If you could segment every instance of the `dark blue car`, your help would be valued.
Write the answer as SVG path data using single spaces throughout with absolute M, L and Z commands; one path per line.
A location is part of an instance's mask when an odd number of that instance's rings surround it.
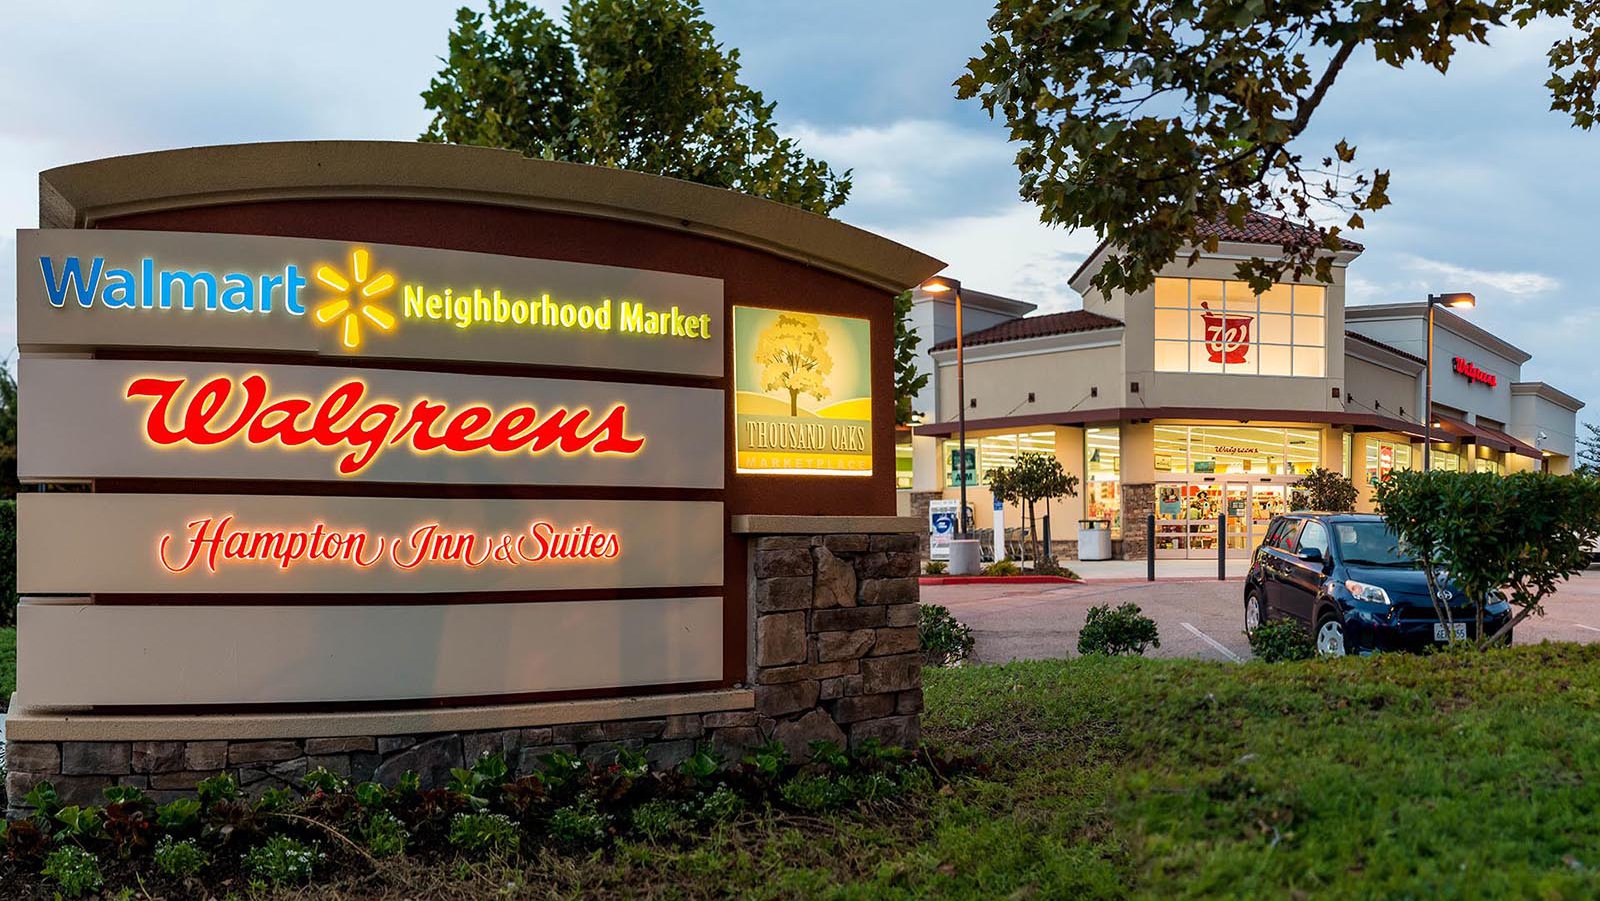
M 1452 627 L 1457 639 L 1477 639 L 1475 616 L 1469 599 L 1448 580 L 1441 586 L 1441 599 L 1449 605 L 1453 625 L 1442 623 L 1429 597 L 1426 576 L 1418 563 L 1399 548 L 1397 540 L 1380 516 L 1369 514 L 1290 513 L 1273 519 L 1262 545 L 1254 553 L 1244 587 L 1246 632 L 1251 632 L 1262 623 L 1286 617 L 1300 621 L 1314 637 L 1318 652 L 1325 655 L 1400 650 L 1419 650 L 1446 644 Z M 1485 608 L 1484 631 L 1494 636 L 1511 616 L 1510 605 L 1501 599 Z

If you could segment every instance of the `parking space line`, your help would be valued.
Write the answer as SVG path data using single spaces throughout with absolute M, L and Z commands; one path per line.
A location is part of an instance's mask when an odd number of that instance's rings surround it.
M 1600 628 L 1595 627 L 1580 623 L 1573 623 L 1576 627 L 1584 629 L 1591 631 L 1600 632 Z
M 1196 636 L 1233 662 L 1242 663 L 1242 658 L 1216 640 L 1188 622 L 1181 622 L 1182 626 Z

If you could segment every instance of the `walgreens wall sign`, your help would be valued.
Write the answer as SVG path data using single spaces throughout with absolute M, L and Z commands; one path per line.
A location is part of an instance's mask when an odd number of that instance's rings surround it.
M 1497 376 L 1493 373 L 1489 372 L 1460 356 L 1455 356 L 1453 360 L 1453 368 L 1454 372 L 1464 377 L 1470 382 L 1480 383 L 1492 388 L 1497 385 Z

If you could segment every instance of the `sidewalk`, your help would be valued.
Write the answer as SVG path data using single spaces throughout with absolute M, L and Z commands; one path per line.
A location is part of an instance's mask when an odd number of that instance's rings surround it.
M 1143 580 L 1147 579 L 1147 560 L 1082 561 L 1062 561 L 1065 565 L 1086 581 L 1112 581 Z M 1213 558 L 1205 560 L 1185 559 L 1157 559 L 1156 564 L 1157 581 L 1217 579 L 1217 560 Z M 1227 560 L 1227 577 L 1229 581 L 1242 580 L 1249 564 L 1248 559 L 1236 558 Z

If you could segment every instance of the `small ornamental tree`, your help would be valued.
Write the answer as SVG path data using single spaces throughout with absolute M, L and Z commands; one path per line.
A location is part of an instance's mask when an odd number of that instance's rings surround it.
M 1317 466 L 1296 482 L 1295 486 L 1305 492 L 1309 509 L 1326 512 L 1353 512 L 1359 494 L 1352 480 L 1337 472 Z
M 1480 649 L 1495 644 L 1530 615 L 1543 614 L 1542 601 L 1564 581 L 1588 567 L 1587 545 L 1600 535 L 1600 478 L 1524 472 L 1502 477 L 1492 473 L 1425 472 L 1397 471 L 1377 486 L 1377 502 L 1387 522 L 1400 541 L 1416 555 L 1426 574 L 1430 593 L 1441 622 L 1451 622 L 1449 610 L 1438 598 L 1441 577 L 1446 575 L 1472 602 Z M 1484 608 L 1502 596 L 1515 608 L 1515 615 L 1494 635 L 1483 635 Z
M 1040 501 L 1076 496 L 1077 477 L 1066 473 L 1058 460 L 1052 455 L 1033 452 L 1019 453 L 1013 466 L 989 470 L 986 476 L 992 495 L 1001 502 L 1020 505 L 1028 517 L 1030 554 L 1034 560 L 1038 560 L 1035 504 Z

